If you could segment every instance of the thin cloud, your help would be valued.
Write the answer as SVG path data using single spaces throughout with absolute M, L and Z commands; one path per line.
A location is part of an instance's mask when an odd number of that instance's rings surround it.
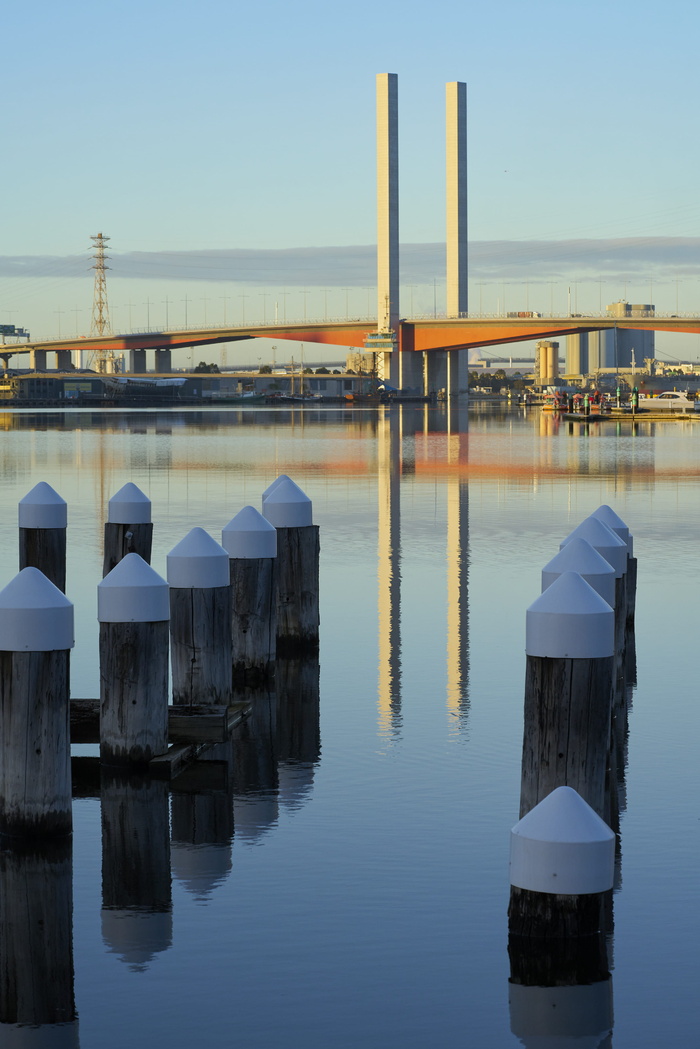
M 469 245 L 469 275 L 471 281 L 494 282 L 521 279 L 535 283 L 575 279 L 579 281 L 642 279 L 658 280 L 684 276 L 700 276 L 700 238 L 581 239 L 562 241 L 476 241 Z M 228 282 L 271 287 L 373 287 L 376 280 L 376 246 L 309 247 L 276 250 L 238 249 L 111 253 L 109 279 Z M 93 259 L 87 254 L 78 256 L 0 256 L 0 277 L 8 279 L 67 278 L 94 278 Z M 445 279 L 445 244 L 402 244 L 400 258 L 402 284 L 428 285 Z

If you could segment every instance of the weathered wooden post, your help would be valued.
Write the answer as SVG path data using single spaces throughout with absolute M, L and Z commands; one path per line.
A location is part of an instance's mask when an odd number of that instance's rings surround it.
M 121 766 L 146 766 L 154 756 L 166 752 L 168 739 L 168 666 L 169 586 L 137 553 L 129 553 L 98 585 L 98 619 L 100 623 L 100 757 L 105 764 Z
M 630 627 L 634 622 L 636 599 L 637 571 L 637 560 L 634 554 L 633 537 L 624 521 L 609 506 L 603 503 L 591 516 L 602 521 L 623 541 L 627 544 L 626 596 L 627 600 L 627 623 Z
M 567 785 L 575 788 L 600 816 L 605 813 L 605 790 L 610 738 L 614 654 L 614 611 L 582 577 L 574 572 L 565 572 L 554 581 L 526 611 L 526 675 L 520 812 L 521 818 L 558 786 Z
M 74 995 L 74 974 L 72 940 L 72 843 L 70 835 L 44 841 L 35 839 L 30 843 L 14 844 L 0 849 L 0 1037 L 0 1043 L 4 1046 L 77 1048 L 79 1044 Z M 3 1028 L 7 1025 L 27 1025 L 21 1030 Z
M 69 653 L 74 643 L 74 623 L 73 606 L 63 593 L 36 568 L 27 566 L 0 593 L 0 834 L 23 837 L 69 834 L 72 826 L 69 715 Z
M 231 627 L 232 604 L 228 552 L 203 529 L 196 526 L 167 554 L 167 576 L 170 587 L 170 630 L 173 703 L 195 705 L 230 704 L 232 695 L 232 650 Z
M 146 563 L 150 564 L 152 545 L 153 525 L 151 519 L 151 501 L 135 484 L 128 482 L 109 500 L 108 515 L 104 531 L 104 548 L 103 577 L 107 575 L 126 555 L 133 552 L 139 554 Z
M 552 981 L 577 983 L 577 968 L 592 980 L 603 980 L 608 972 L 603 934 L 605 898 L 614 885 L 615 835 L 577 792 L 569 786 L 560 786 L 549 794 L 523 817 L 511 830 L 510 868 L 509 949 L 518 984 L 545 984 Z M 558 945 L 552 956 L 565 965 L 550 972 L 543 970 L 541 941 Z
M 65 592 L 66 576 L 66 550 L 67 504 L 47 482 L 39 482 L 18 503 L 19 533 L 19 568 L 33 567 L 38 569 L 60 590 Z
M 277 628 L 277 654 L 283 658 L 315 653 L 319 643 L 319 527 L 312 524 L 312 504 L 308 497 L 290 478 L 279 479 L 268 488 L 263 498 L 263 515 L 277 530 L 278 569 Z
M 590 515 L 570 533 L 560 544 L 560 549 L 576 538 L 585 538 L 593 548 L 611 564 L 615 571 L 616 580 L 614 609 L 615 616 L 616 650 L 621 657 L 624 650 L 625 627 L 627 618 L 626 580 L 627 564 L 627 544 L 621 539 L 603 522 Z
M 276 653 L 277 619 L 277 530 L 253 506 L 246 506 L 222 529 L 222 545 L 229 557 L 232 606 L 230 625 L 233 675 L 235 680 L 255 683 L 273 672 Z

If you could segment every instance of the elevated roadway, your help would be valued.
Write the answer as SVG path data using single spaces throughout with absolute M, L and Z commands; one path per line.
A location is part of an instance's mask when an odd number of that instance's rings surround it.
M 700 315 L 656 315 L 614 318 L 609 315 L 516 317 L 502 316 L 418 317 L 399 320 L 398 349 L 404 352 L 417 352 L 476 348 L 532 340 L 560 338 L 567 335 L 614 328 L 700 334 Z M 159 350 L 202 346 L 259 338 L 294 341 L 347 347 L 364 348 L 366 335 L 376 330 L 376 321 L 369 317 L 342 321 L 313 321 L 150 331 L 97 336 L 39 340 L 0 345 L 0 355 L 7 365 L 10 357 L 38 351 L 53 352 L 80 350 L 101 354 L 120 353 L 136 350 Z

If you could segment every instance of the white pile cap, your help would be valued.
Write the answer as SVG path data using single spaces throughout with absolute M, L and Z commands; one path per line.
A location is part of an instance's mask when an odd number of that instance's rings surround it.
M 262 497 L 263 507 L 266 500 L 269 496 L 280 483 L 292 480 L 287 474 L 281 474 L 273 481 L 263 493 Z
M 615 572 L 611 564 L 591 546 L 587 540 L 578 537 L 565 545 L 542 570 L 542 590 L 546 590 L 563 572 L 570 571 L 578 573 L 612 608 L 615 604 Z
M 229 556 L 226 550 L 218 543 L 201 527 L 195 527 L 167 554 L 167 578 L 171 587 L 182 589 L 196 588 L 201 589 L 210 589 L 229 585 L 230 581 Z
M 151 501 L 134 483 L 128 482 L 109 500 L 108 521 L 114 524 L 139 524 L 151 522 Z
M 133 552 L 126 555 L 98 585 L 98 622 L 150 622 L 167 621 L 170 617 L 168 583 L 149 566 L 139 554 Z
M 276 527 L 303 527 L 312 525 L 312 504 L 310 499 L 294 481 L 287 477 L 279 480 L 271 486 L 263 500 L 263 513 L 266 519 Z
M 629 557 L 633 557 L 633 537 L 624 521 L 619 517 L 611 507 L 606 504 L 602 504 L 598 509 L 593 512 L 590 516 L 602 521 L 627 544 Z
M 579 537 L 586 539 L 613 567 L 618 578 L 622 577 L 627 569 L 627 544 L 602 521 L 590 516 L 578 525 L 560 544 L 560 550 L 573 539 Z
M 73 605 L 65 596 L 41 571 L 34 567 L 25 567 L 0 593 L 0 650 L 14 652 L 64 651 L 74 647 L 74 614 Z
M 67 504 L 49 484 L 43 481 L 38 483 L 19 501 L 18 508 L 19 527 L 35 529 L 42 528 L 67 528 Z
M 602 658 L 614 655 L 614 610 L 577 572 L 567 571 L 557 577 L 526 611 L 526 652 L 528 656 L 555 658 Z
M 222 529 L 222 544 L 229 558 L 253 559 L 277 557 L 277 533 L 275 527 L 252 506 L 246 506 Z
M 553 791 L 519 821 L 511 830 L 510 869 L 510 884 L 529 891 L 554 894 L 576 895 L 606 892 L 612 888 L 614 876 L 615 834 L 575 790 L 567 786 L 560 786 Z

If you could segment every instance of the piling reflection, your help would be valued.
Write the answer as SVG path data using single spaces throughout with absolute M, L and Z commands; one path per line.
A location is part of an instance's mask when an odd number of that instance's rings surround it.
M 233 809 L 231 799 L 233 754 L 230 741 L 214 745 L 202 754 L 199 760 L 176 778 L 171 787 L 171 854 L 173 875 L 199 900 L 208 899 L 216 887 L 225 881 L 232 869 Z
M 102 932 L 104 943 L 134 970 L 143 970 L 157 954 L 172 946 L 172 915 L 168 783 L 145 776 L 126 775 L 103 767 L 101 777 L 102 845 Z
M 277 685 L 279 700 L 277 738 L 278 779 L 280 804 L 288 808 L 300 808 L 311 794 L 315 771 L 320 759 L 320 669 L 318 659 L 308 660 L 278 660 L 277 671 Z
M 72 929 L 72 843 L 70 837 L 49 845 L 5 846 L 0 853 L 0 1040 L 2 1046 L 71 1047 L 79 1045 L 75 1004 Z

